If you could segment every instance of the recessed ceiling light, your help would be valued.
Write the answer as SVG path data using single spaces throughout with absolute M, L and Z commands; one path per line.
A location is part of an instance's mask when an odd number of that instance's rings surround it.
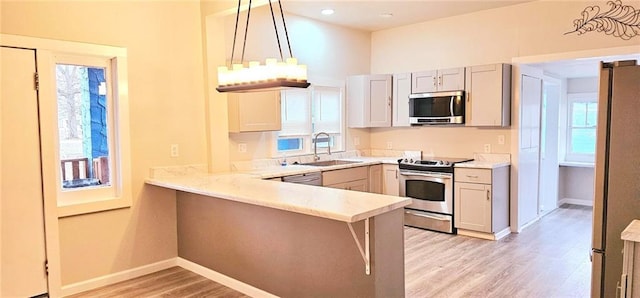
M 389 18 L 393 17 L 393 14 L 391 13 L 382 13 L 381 12 L 380 17 L 385 18 Z
M 324 15 L 330 15 L 334 14 L 335 11 L 333 9 L 327 8 L 328 9 L 324 9 L 320 12 Z

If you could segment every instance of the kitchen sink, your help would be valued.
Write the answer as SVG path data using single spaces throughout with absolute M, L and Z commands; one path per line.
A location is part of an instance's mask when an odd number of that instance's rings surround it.
M 301 165 L 318 166 L 330 166 L 341 165 L 357 163 L 361 163 L 361 161 L 357 161 L 339 160 L 328 160 L 324 161 L 319 161 L 301 164 Z

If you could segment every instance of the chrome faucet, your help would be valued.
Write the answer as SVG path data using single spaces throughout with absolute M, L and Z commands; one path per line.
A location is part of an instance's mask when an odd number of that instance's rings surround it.
M 320 158 L 317 153 L 317 148 L 318 136 L 323 135 L 325 135 L 329 140 L 327 141 L 328 155 L 331 155 L 330 142 L 330 136 L 328 133 L 324 132 L 318 132 L 314 138 L 314 161 L 318 161 Z

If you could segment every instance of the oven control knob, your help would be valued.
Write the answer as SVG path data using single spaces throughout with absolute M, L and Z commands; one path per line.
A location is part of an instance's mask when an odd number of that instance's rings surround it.
M 443 163 L 442 164 L 447 166 L 451 164 L 450 163 L 449 161 L 443 161 Z

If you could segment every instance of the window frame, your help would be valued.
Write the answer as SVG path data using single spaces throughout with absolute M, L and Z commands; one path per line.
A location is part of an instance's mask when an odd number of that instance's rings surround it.
M 573 126 L 573 113 L 574 103 L 593 103 L 598 104 L 598 94 L 595 92 L 586 92 L 584 93 L 570 93 L 567 95 L 566 116 L 566 135 L 564 139 L 564 147 L 565 151 L 564 158 L 564 162 L 573 162 L 589 164 L 594 164 L 595 160 L 595 147 L 594 149 L 594 153 L 575 153 L 571 150 L 573 142 L 572 135 L 573 137 L 573 130 L 578 128 Z M 596 120 L 593 126 L 581 128 L 581 129 L 597 131 L 597 108 L 596 111 Z
M 126 49 L 117 47 L 61 42 L 54 43 L 65 43 L 63 47 L 55 46 L 37 49 L 38 60 L 40 111 L 43 178 L 45 194 L 54 194 L 57 208 L 57 214 L 59 218 L 77 215 L 130 207 L 132 203 L 131 168 L 127 71 Z M 107 70 L 105 74 L 108 84 L 107 88 L 110 95 L 107 114 L 108 119 L 109 149 L 109 164 L 111 185 L 106 187 L 90 187 L 71 189 L 62 187 L 62 174 L 60 168 L 60 162 L 57 99 L 55 69 L 57 64 L 76 64 L 102 67 L 105 64 Z
M 332 146 L 332 152 L 341 152 L 346 150 L 346 135 L 345 106 L 345 88 L 343 82 L 325 82 L 325 84 L 314 84 L 305 90 L 308 94 L 307 99 L 308 101 L 306 105 L 309 109 L 308 113 L 307 126 L 310 127 L 310 134 L 281 134 L 281 131 L 276 131 L 272 133 L 272 148 L 271 157 L 276 158 L 286 156 L 302 155 L 313 154 L 313 139 L 318 132 L 315 131 L 314 119 L 315 113 L 313 110 L 316 90 L 320 91 L 321 90 L 330 88 L 339 90 L 340 96 L 340 102 L 339 104 L 341 108 L 340 115 L 340 133 L 330 132 L 329 133 L 333 143 L 337 143 L 340 147 L 335 150 Z M 278 140 L 281 138 L 294 138 L 303 138 L 302 150 L 298 150 L 278 151 Z M 286 93 L 286 90 L 281 91 Z

